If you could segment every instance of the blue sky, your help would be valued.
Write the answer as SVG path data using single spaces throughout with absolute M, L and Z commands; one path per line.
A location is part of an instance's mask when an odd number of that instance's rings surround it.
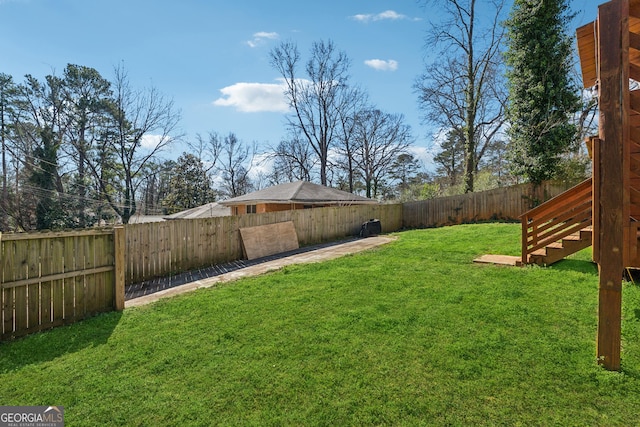
M 417 0 L 273 0 L 0 0 L 0 72 L 12 75 L 18 83 L 26 73 L 41 79 L 48 74 L 61 74 L 68 63 L 96 68 L 105 78 L 112 79 L 114 67 L 122 63 L 134 88 L 153 86 L 174 101 L 182 116 L 182 129 L 188 139 L 214 131 L 223 135 L 233 131 L 244 142 L 257 142 L 259 146 L 276 145 L 285 134 L 285 113 L 278 89 L 279 75 L 269 64 L 268 51 L 282 41 L 296 41 L 305 61 L 313 41 L 330 40 L 352 60 L 351 79 L 368 91 L 372 103 L 386 112 L 403 114 L 415 134 L 417 155 L 426 151 L 432 145 L 431 128 L 421 123 L 416 96 L 411 87 L 424 65 L 424 37 L 429 21 L 438 19 L 437 10 L 420 6 Z M 573 1 L 577 14 L 574 29 L 596 18 L 598 0 Z M 165 155 L 175 159 L 185 148 L 179 144 Z

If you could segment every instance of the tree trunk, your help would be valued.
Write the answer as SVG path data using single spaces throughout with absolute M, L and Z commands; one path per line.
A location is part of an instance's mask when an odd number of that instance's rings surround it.
M 0 102 L 0 136 L 2 152 L 2 200 L 0 200 L 0 231 L 8 231 L 8 225 L 6 220 L 8 208 L 8 177 L 6 157 L 6 144 L 5 131 L 4 108 L 4 102 Z
M 464 193 L 473 192 L 474 186 L 475 158 L 475 130 L 476 106 L 475 91 L 476 91 L 474 67 L 474 51 L 473 38 L 475 15 L 475 0 L 471 0 L 470 8 L 468 39 L 467 68 L 467 77 L 468 79 L 466 91 L 466 109 L 465 144 L 465 162 Z

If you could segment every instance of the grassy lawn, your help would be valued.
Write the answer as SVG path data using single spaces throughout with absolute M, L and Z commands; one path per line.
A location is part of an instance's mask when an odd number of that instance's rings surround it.
M 640 288 L 625 283 L 622 373 L 605 372 L 594 362 L 597 315 L 597 271 L 587 250 L 550 268 L 514 268 L 472 264 L 472 258 L 485 253 L 519 254 L 519 224 L 482 224 L 403 232 L 395 242 L 375 250 L 319 264 L 292 266 L 274 273 L 169 299 L 149 306 L 103 315 L 77 324 L 0 345 L 0 405 L 64 405 L 67 425 L 177 426 L 182 425 L 556 425 L 596 426 L 637 425 L 640 419 Z

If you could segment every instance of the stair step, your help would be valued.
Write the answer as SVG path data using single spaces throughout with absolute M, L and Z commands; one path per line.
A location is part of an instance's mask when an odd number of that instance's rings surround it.
M 553 242 L 542 248 L 530 253 L 528 263 L 542 265 L 549 265 L 561 260 L 572 254 L 590 246 L 592 242 L 592 227 L 589 226 L 573 234 L 564 237 L 561 241 Z
M 560 242 L 554 242 L 547 245 L 546 248 L 551 249 L 560 249 L 558 250 L 564 249 L 564 245 Z

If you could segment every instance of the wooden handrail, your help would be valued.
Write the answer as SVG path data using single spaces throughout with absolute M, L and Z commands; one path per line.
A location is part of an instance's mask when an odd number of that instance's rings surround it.
M 592 225 L 592 179 L 590 178 L 561 194 L 532 209 L 520 216 L 522 227 L 522 265 L 527 264 L 531 253 L 580 230 Z

